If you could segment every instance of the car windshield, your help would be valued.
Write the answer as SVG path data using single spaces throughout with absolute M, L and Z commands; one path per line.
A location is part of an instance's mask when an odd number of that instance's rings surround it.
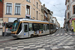
M 16 31 L 18 27 L 19 23 L 18 21 L 14 21 L 14 22 L 11 29 L 9 30 L 12 31 Z

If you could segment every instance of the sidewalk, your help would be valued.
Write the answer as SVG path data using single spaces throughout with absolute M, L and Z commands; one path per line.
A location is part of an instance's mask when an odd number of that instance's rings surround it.
M 0 29 L 0 36 L 2 36 L 2 29 Z

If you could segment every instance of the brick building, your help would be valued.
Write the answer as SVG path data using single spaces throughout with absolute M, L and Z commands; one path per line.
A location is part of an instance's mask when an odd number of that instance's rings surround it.
M 5 0 L 0 0 L 0 28 L 2 28 L 3 18 L 3 1 Z

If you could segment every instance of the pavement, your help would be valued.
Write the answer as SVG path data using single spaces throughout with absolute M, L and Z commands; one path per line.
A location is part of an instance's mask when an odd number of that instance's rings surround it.
M 12 41 L 0 42 L 0 50 L 75 50 L 75 35 L 70 31 L 69 32 L 65 32 L 64 29 L 59 29 L 57 32 L 51 35 L 41 36 L 40 37 L 34 37 L 34 38 L 25 38 L 25 39 L 12 40 Z M 8 38 L 5 38 L 5 39 L 9 39 L 10 38 L 10 36 Z M 0 38 L 0 39 L 4 39 L 4 38 Z M 0 41 L 3 41 L 3 40 L 0 40 Z M 12 37 L 11 37 L 12 38 Z
M 0 29 L 0 36 L 2 36 L 2 29 Z

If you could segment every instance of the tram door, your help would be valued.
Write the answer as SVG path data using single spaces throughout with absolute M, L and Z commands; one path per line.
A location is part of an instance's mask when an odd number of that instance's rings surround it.
M 24 31 L 24 37 L 28 37 L 28 23 L 24 23 L 23 25 L 24 29 L 23 27 Z

